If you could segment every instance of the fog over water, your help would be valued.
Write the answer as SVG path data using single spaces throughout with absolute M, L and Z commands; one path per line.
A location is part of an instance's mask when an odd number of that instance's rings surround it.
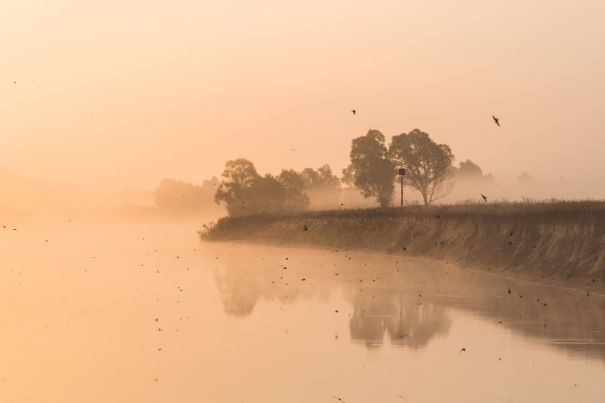
M 0 345 L 0 400 L 8 402 L 274 402 L 335 401 L 335 396 L 347 402 L 396 401 L 426 402 L 453 401 L 480 402 L 491 401 L 538 402 L 598 401 L 605 378 L 605 297 L 463 270 L 443 262 L 361 252 L 200 242 L 194 224 L 164 220 L 138 221 L 67 219 L 62 223 L 9 225 L 0 231 L 3 252 L 0 256 L 0 314 L 3 318 L 3 335 Z
M 605 103 L 605 2 L 598 0 L 421 1 L 267 0 L 244 1 L 158 0 L 0 0 L 0 403 L 178 403 L 569 402 L 601 402 L 605 380 L 605 296 L 591 290 L 603 289 L 605 272 L 603 203 L 505 203 L 511 201 L 605 199 L 603 107 Z M 289 220 L 272 222 L 264 238 L 325 245 L 330 239 L 361 249 L 360 233 L 380 252 L 255 244 L 260 235 L 239 243 L 202 242 L 198 229 L 210 234 L 218 217 L 250 216 L 221 222 L 237 235 L 278 214 L 293 214 Z M 434 256 L 492 262 L 504 275 L 476 272 L 447 262 L 408 257 L 402 251 L 427 255 L 443 246 Z M 581 291 L 508 278 L 509 273 L 556 280 Z M 400 205 L 407 209 L 356 210 Z M 424 208 L 422 203 L 465 205 Z M 345 216 L 337 228 L 330 219 Z

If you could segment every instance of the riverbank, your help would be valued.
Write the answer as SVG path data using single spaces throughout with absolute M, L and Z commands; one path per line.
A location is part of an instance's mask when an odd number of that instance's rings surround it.
M 293 245 L 313 245 L 334 248 L 364 249 L 415 256 L 429 257 L 454 262 L 463 267 L 507 274 L 554 283 L 601 290 L 605 289 L 605 202 L 578 202 L 467 204 L 439 206 L 426 208 L 416 206 L 400 209 L 347 210 L 303 213 L 288 215 L 259 215 L 222 218 L 216 224 L 199 233 L 204 240 L 231 241 L 236 240 Z

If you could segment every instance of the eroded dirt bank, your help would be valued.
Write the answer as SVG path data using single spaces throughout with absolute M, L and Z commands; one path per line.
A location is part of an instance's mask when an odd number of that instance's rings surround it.
M 561 202 L 549 203 L 442 206 L 428 209 L 419 208 L 376 210 L 350 210 L 284 215 L 261 215 L 224 218 L 202 233 L 203 238 L 209 240 L 241 240 L 296 245 L 314 245 L 333 248 L 353 248 L 435 258 L 454 262 L 464 267 L 508 274 L 557 284 L 605 290 L 605 202 Z

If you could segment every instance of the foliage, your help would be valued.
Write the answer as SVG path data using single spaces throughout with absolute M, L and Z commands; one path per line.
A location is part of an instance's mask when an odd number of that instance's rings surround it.
M 384 136 L 379 130 L 369 130 L 366 135 L 356 138 L 352 141 L 352 146 L 350 154 L 351 164 L 344 172 L 345 176 L 344 180 L 348 182 L 352 179 L 354 184 L 366 198 L 374 197 L 381 207 L 386 207 L 390 204 L 394 188 L 394 184 L 395 172 L 393 164 L 389 158 Z
M 282 171 L 277 179 L 284 189 L 284 208 L 288 211 L 293 211 L 304 210 L 309 204 L 309 197 L 304 193 L 305 183 L 304 179 L 301 174 L 300 174 L 294 170 L 282 170 Z
M 453 167 L 452 171 L 455 177 L 460 179 L 481 182 L 494 182 L 494 177 L 490 174 L 486 174 L 484 175 L 482 170 L 479 166 L 469 159 L 459 162 L 459 167 Z
M 278 178 L 268 174 L 260 176 L 251 161 L 244 159 L 228 161 L 222 175 L 223 179 L 217 189 L 214 200 L 218 203 L 224 203 L 230 216 L 234 216 L 267 212 L 279 213 L 303 210 L 308 204 L 308 198 L 303 192 L 303 181 L 295 171 L 283 171 Z
M 329 164 L 325 164 L 314 171 L 312 168 L 305 168 L 301 173 L 304 183 L 305 188 L 324 188 L 340 189 L 340 181 L 338 177 L 333 174 Z
M 415 129 L 408 134 L 404 133 L 393 137 L 389 149 L 389 155 L 395 165 L 405 168 L 406 172 L 404 180 L 406 184 L 416 189 L 421 193 L 425 205 L 429 205 L 433 202 L 446 196 L 452 190 L 453 182 L 448 181 L 453 177 L 452 163 L 454 156 L 449 146 L 444 144 L 438 144 L 431 140 L 428 134 L 417 129 Z

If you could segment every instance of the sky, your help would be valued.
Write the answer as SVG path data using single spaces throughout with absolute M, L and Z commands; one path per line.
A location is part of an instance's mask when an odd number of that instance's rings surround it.
M 162 178 L 169 177 L 200 183 L 207 177 L 220 174 L 227 160 L 243 157 L 252 160 L 260 172 L 277 173 L 283 168 L 317 167 L 328 162 L 337 173 L 347 164 L 351 140 L 377 128 L 388 137 L 418 128 L 429 133 L 436 142 L 450 144 L 458 162 L 470 158 L 498 179 L 514 178 L 524 170 L 539 180 L 554 181 L 562 177 L 597 189 L 605 186 L 605 167 L 603 163 L 605 84 L 605 1 L 514 0 L 500 1 L 475 0 L 372 1 L 262 0 L 254 1 L 132 0 L 128 1 L 0 0 L 0 165 L 51 183 L 73 183 L 89 189 L 154 188 Z M 494 126 L 491 115 L 499 116 L 502 127 Z

